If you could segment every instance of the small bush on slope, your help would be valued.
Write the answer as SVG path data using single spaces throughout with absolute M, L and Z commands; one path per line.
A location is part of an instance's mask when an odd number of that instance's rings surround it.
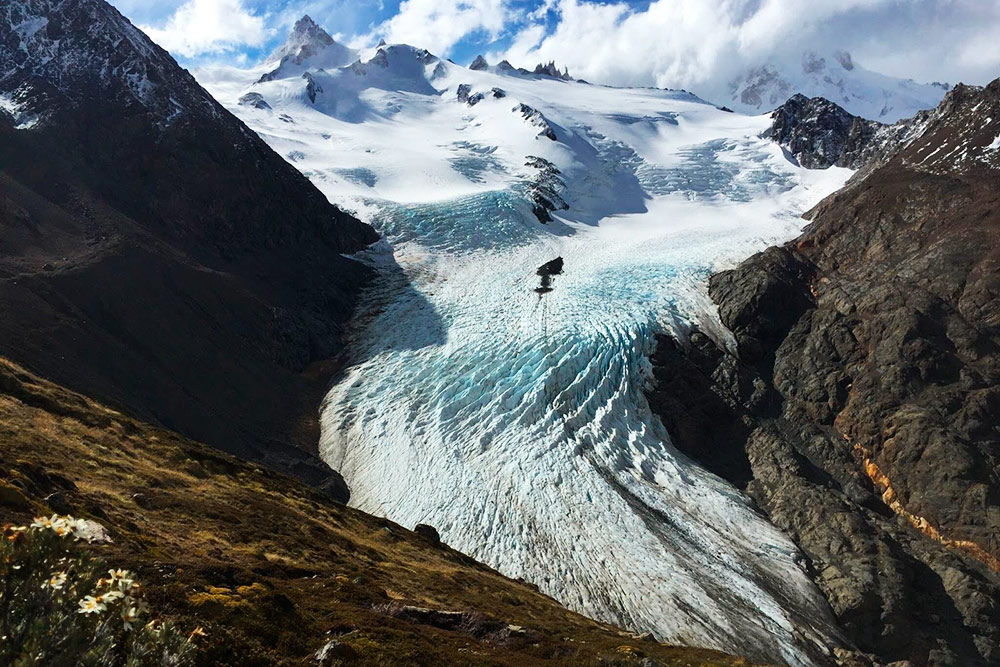
M 146 620 L 147 610 L 139 583 L 128 570 L 106 568 L 106 564 L 81 547 L 80 541 L 92 542 L 102 538 L 103 529 L 93 522 L 54 515 L 50 518 L 38 517 L 28 526 L 8 526 L 4 528 L 0 552 L 0 664 L 18 667 L 41 665 L 121 666 L 132 667 L 159 665 L 166 667 L 186 667 L 193 664 L 196 650 L 193 639 L 199 630 L 186 637 L 173 624 Z

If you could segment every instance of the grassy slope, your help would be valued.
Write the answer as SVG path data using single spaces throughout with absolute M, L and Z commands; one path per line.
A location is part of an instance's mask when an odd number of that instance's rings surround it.
M 746 661 L 699 649 L 673 648 L 641 640 L 573 613 L 532 589 L 397 525 L 329 501 L 312 490 L 276 473 L 222 454 L 170 432 L 141 423 L 37 377 L 0 358 L 0 520 L 21 522 L 35 513 L 65 512 L 98 520 L 110 530 L 115 544 L 98 548 L 113 563 L 138 570 L 154 607 L 178 618 L 182 624 L 206 626 L 205 664 L 300 664 L 330 638 L 339 636 L 347 664 L 394 665 L 461 665 L 606 664 L 641 665 L 645 656 L 662 665 L 748 665 Z M 401 604 L 468 612 L 464 629 L 447 630 L 392 615 Z M 491 619 L 525 627 L 526 636 L 490 631 Z

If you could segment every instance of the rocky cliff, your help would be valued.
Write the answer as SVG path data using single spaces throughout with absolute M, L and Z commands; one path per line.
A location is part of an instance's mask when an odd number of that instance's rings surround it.
M 849 186 L 811 211 L 812 223 L 798 240 L 750 258 L 736 269 L 712 276 L 709 292 L 736 343 L 730 350 L 697 331 L 684 342 L 662 339 L 654 361 L 658 387 L 649 397 L 680 449 L 746 490 L 773 522 L 791 535 L 809 557 L 811 573 L 849 637 L 878 664 L 989 666 L 1000 659 L 1000 343 L 1000 79 L 984 88 L 961 86 L 950 92 L 938 109 L 911 121 L 904 140 L 885 143 Z M 861 136 L 857 122 L 836 118 L 824 128 L 802 122 L 798 135 L 823 134 L 835 126 Z M 830 109 L 815 101 L 791 100 L 800 109 L 810 103 L 818 120 Z M 820 142 L 819 163 L 833 164 L 831 142 Z M 776 133 L 788 128 L 787 115 L 778 111 Z M 801 157 L 817 144 L 803 141 L 795 152 Z

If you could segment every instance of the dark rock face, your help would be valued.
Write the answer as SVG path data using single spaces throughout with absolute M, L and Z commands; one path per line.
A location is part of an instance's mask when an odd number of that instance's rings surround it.
M 470 65 L 469 68 L 471 70 L 478 71 L 482 71 L 488 69 L 489 65 L 485 59 L 482 55 L 478 55 Z
M 540 286 L 533 290 L 540 296 L 549 293 L 553 291 L 553 283 L 554 277 L 563 273 L 564 261 L 562 257 L 558 257 L 540 266 L 535 273 L 540 277 Z
M 438 532 L 433 526 L 426 524 L 417 524 L 414 529 L 414 532 L 428 540 L 431 544 L 438 545 L 442 543 Z
M 238 103 L 242 106 L 250 106 L 257 109 L 264 110 L 272 109 L 271 107 L 260 93 L 250 92 L 240 97 Z
M 821 97 L 809 99 L 797 93 L 772 113 L 773 124 L 767 135 L 783 146 L 806 168 L 823 168 L 837 166 L 856 168 L 872 157 L 873 139 L 883 124 L 854 116 L 839 106 Z
M 317 96 L 323 93 L 322 87 L 318 84 L 310 73 L 303 73 L 302 77 L 306 82 L 306 91 L 310 102 L 315 103 Z
M 649 398 L 681 450 L 745 489 L 774 523 L 794 538 L 810 559 L 811 572 L 849 638 L 881 664 L 906 659 L 913 665 L 994 665 L 1000 663 L 1000 270 L 1000 151 L 988 148 L 1000 131 L 1000 79 L 984 89 L 957 87 L 937 110 L 918 118 L 914 135 L 813 211 L 813 223 L 798 241 L 762 253 L 710 280 L 710 294 L 738 344 L 734 356 L 697 333 L 686 345 L 662 340 L 654 360 L 659 385 Z M 965 147 L 948 160 L 939 158 L 943 145 Z
M 548 160 L 535 156 L 529 156 L 524 165 L 538 170 L 536 177 L 529 182 L 526 188 L 526 193 L 532 204 L 532 212 L 540 222 L 544 224 L 552 222 L 551 212 L 558 210 L 567 210 L 569 207 L 563 199 L 561 194 L 565 191 L 566 185 L 561 176 L 560 170 Z
M 344 256 L 376 240 L 373 230 L 328 203 L 320 192 L 210 96 L 163 51 L 102 0 L 31 0 L 0 6 L 0 92 L 17 102 L 19 113 L 38 119 L 32 126 L 0 119 L 0 269 L 0 353 L 54 380 L 191 437 L 322 483 L 332 472 L 311 453 L 318 430 L 315 413 L 346 321 L 369 271 Z M 45 26 L 32 34 L 13 30 L 26 22 Z
M 888 125 L 856 116 L 824 98 L 807 98 L 800 94 L 795 95 L 772 113 L 772 126 L 763 134 L 781 145 L 805 168 L 822 168 L 838 166 L 856 169 L 869 168 L 883 164 L 908 146 L 949 113 L 956 101 L 969 94 L 975 94 L 981 88 L 961 85 L 952 88 L 937 109 L 922 111 L 913 117 Z
M 479 92 L 471 94 L 471 86 L 468 84 L 460 84 L 457 89 L 457 98 L 459 102 L 463 102 L 471 107 L 481 102 L 489 96 L 495 99 L 502 99 L 507 96 L 506 91 L 497 87 L 492 88 L 489 93 Z
M 521 103 L 512 109 L 513 112 L 518 113 L 530 124 L 540 129 L 537 137 L 545 137 L 553 141 L 557 141 L 557 136 L 555 130 L 549 122 L 541 112 L 527 105 Z

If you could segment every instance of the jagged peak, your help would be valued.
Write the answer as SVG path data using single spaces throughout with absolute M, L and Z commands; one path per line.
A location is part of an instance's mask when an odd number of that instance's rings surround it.
M 315 33 L 319 33 L 328 37 L 330 36 L 307 14 L 304 14 L 294 25 L 293 30 L 293 34 Z
M 572 80 L 572 78 L 568 72 L 568 68 L 564 67 L 561 72 L 553 60 L 546 63 L 539 63 L 534 69 L 533 73 L 552 77 L 565 80 Z
M 299 76 L 304 68 L 334 68 L 346 66 L 358 58 L 358 52 L 339 43 L 334 39 L 307 14 L 295 23 L 284 44 L 272 53 L 265 62 L 276 67 L 262 76 L 259 82 L 264 82 L 288 76 Z
M 484 56 L 480 54 L 475 59 L 469 66 L 470 70 L 480 71 L 488 69 L 489 65 Z
M 305 15 L 295 23 L 284 44 L 272 53 L 268 58 L 268 62 L 281 62 L 288 58 L 292 58 L 298 63 L 331 46 L 339 46 L 331 36 L 308 15 Z

